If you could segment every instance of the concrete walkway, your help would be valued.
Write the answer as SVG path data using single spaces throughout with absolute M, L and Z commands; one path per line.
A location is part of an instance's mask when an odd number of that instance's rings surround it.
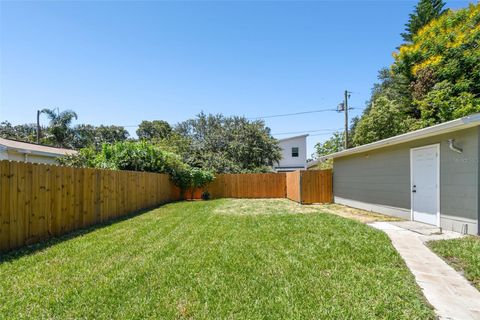
M 369 225 L 385 232 L 391 239 L 393 245 L 400 254 L 415 277 L 416 281 L 421 288 L 425 297 L 434 308 L 436 313 L 440 319 L 457 319 L 461 320 L 474 319 L 480 319 L 480 292 L 470 284 L 467 280 L 424 245 L 425 241 L 447 238 L 453 238 L 461 235 L 451 232 L 441 235 L 426 235 L 413 231 L 410 224 L 409 230 L 400 227 L 398 223 L 395 225 L 385 222 L 374 222 Z

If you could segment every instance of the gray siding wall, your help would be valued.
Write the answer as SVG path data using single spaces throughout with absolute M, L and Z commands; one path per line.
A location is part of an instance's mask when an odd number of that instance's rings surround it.
M 432 144 L 440 143 L 440 214 L 453 219 L 478 221 L 479 195 L 478 185 L 479 179 L 479 126 L 438 136 L 374 150 L 359 154 L 334 159 L 334 195 L 336 199 L 346 200 L 350 203 L 355 202 L 366 204 L 371 204 L 375 207 L 397 208 L 400 216 L 405 217 L 401 212 L 405 213 L 410 207 L 410 149 Z M 456 139 L 456 144 L 464 149 L 462 155 L 449 150 L 447 139 Z

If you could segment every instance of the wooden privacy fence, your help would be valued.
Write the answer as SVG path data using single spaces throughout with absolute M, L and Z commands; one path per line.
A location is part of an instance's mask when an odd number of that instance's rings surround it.
M 332 170 L 311 170 L 309 171 L 296 171 L 287 173 L 286 182 L 286 197 L 302 204 L 323 203 L 329 203 L 333 201 L 333 194 L 332 187 L 333 183 Z
M 213 198 L 285 198 L 285 181 L 286 177 L 284 173 L 260 173 L 258 174 L 221 174 L 217 175 L 214 181 L 207 188 Z
M 0 252 L 5 251 L 44 240 L 50 237 L 65 234 L 74 230 L 93 225 L 141 210 L 154 207 L 164 203 L 180 199 L 180 192 L 170 181 L 168 175 L 153 173 L 79 168 L 6 161 L 0 161 Z M 332 174 L 330 170 L 324 171 L 300 171 L 288 173 L 238 174 L 219 174 L 205 189 L 210 192 L 212 198 L 288 198 L 301 203 L 332 202 Z M 202 190 L 196 190 L 193 198 L 200 198 Z M 190 195 L 187 190 L 186 197 Z
M 316 170 L 306 171 L 302 170 L 288 173 L 270 173 L 248 174 L 218 174 L 213 182 L 203 189 L 191 190 L 186 193 L 186 197 L 190 199 L 200 199 L 203 190 L 210 192 L 211 198 L 286 198 L 303 204 L 322 203 L 327 203 L 332 202 L 333 198 L 332 189 L 332 170 Z
M 168 175 L 142 172 L 118 171 L 83 168 L 76 168 L 16 162 L 0 161 L 0 252 L 40 241 L 47 238 L 64 234 L 77 229 L 92 225 L 170 201 L 174 198 L 172 185 L 170 181 Z

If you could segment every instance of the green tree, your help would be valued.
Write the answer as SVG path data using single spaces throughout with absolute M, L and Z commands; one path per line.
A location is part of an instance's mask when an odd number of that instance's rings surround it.
M 71 123 L 78 118 L 77 114 L 71 110 L 67 110 L 60 112 L 56 112 L 55 109 L 43 109 L 41 112 L 47 115 L 49 119 L 49 126 L 47 130 L 47 135 L 46 140 L 56 147 L 64 147 L 69 148 L 73 146 L 71 144 L 73 135 L 73 130 L 71 127 Z
M 405 31 L 407 32 L 401 34 L 404 41 L 408 42 L 412 42 L 414 36 L 420 29 L 426 25 L 432 20 L 438 17 L 446 11 L 443 10 L 445 3 L 441 0 L 420 0 L 415 7 L 414 12 L 409 15 L 409 20 L 407 24 L 405 24 Z
M 218 173 L 255 172 L 266 171 L 281 158 L 280 148 L 277 140 L 272 137 L 268 128 L 262 120 L 250 121 L 243 117 L 226 117 L 222 115 L 207 115 L 201 112 L 195 119 L 191 119 L 178 124 L 175 128 L 175 132 L 184 137 L 184 146 L 187 151 L 181 154 L 184 159 L 189 165 L 209 170 Z
M 157 139 L 161 140 L 166 138 L 172 133 L 172 128 L 168 122 L 161 120 L 148 121 L 144 120 L 140 124 L 136 132 L 139 139 L 152 140 Z
M 374 104 L 368 113 L 363 114 L 356 127 L 353 139 L 354 144 L 358 146 L 394 136 L 408 131 L 415 128 L 416 120 L 403 112 L 398 107 L 395 101 L 391 101 L 384 97 L 379 97 L 374 102 Z
M 344 145 L 345 137 L 344 132 L 334 132 L 330 138 L 323 142 L 320 142 L 315 145 L 316 155 L 317 157 L 321 157 L 333 153 L 341 151 L 344 149 Z
M 341 151 L 344 149 L 344 145 L 345 137 L 344 132 L 334 132 L 331 137 L 324 141 L 325 142 L 320 142 L 315 145 L 315 158 L 317 158 Z M 332 167 L 332 163 L 331 159 L 326 161 L 322 161 L 319 165 L 319 169 L 327 169 Z
M 480 4 L 470 4 L 468 8 L 455 11 L 448 10 L 442 13 L 443 3 L 434 1 L 426 2 L 420 1 L 415 12 L 429 12 L 428 5 L 437 8 L 433 11 L 440 13 L 419 28 L 414 28 L 410 43 L 402 45 L 394 56 L 395 61 L 389 69 L 382 69 L 379 73 L 380 82 L 374 86 L 371 98 L 359 121 L 354 125 L 353 144 L 358 145 L 389 137 L 394 135 L 447 121 L 480 111 Z M 389 116 L 381 112 L 391 112 Z
M 112 125 L 108 126 L 100 125 L 99 127 L 87 124 L 81 124 L 74 127 L 73 131 L 74 135 L 72 145 L 75 149 L 79 149 L 87 147 L 92 146 L 96 149 L 100 149 L 103 143 L 113 143 L 127 140 L 129 136 L 128 132 L 124 127 L 120 126 L 116 126 Z
M 17 125 L 13 126 L 10 122 L 6 121 L 0 122 L 0 137 L 7 139 L 11 139 L 16 140 L 33 143 L 36 142 L 36 124 L 25 124 Z
M 480 111 L 480 8 L 480 4 L 470 4 L 468 8 L 455 11 L 448 11 L 437 19 L 433 20 L 414 35 L 412 43 L 401 46 L 392 66 L 392 72 L 401 75 L 410 80 L 410 89 L 412 93 L 412 109 L 418 110 L 423 126 L 428 126 Z

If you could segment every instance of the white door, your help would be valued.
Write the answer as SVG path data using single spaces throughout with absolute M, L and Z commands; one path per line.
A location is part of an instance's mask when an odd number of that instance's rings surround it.
M 412 219 L 416 221 L 422 222 L 438 226 L 439 222 L 439 145 L 433 145 L 419 148 L 411 149 L 411 191 Z

